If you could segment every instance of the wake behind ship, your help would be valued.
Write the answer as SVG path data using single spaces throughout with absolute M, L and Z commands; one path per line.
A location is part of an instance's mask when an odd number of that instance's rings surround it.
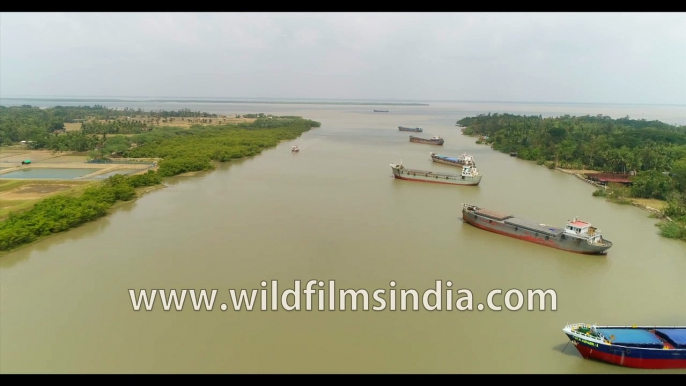
M 589 223 L 577 220 L 568 221 L 564 229 L 558 228 L 548 225 L 535 223 L 507 214 L 500 213 L 485 209 L 469 204 L 463 204 L 463 220 L 468 223 L 478 228 L 499 234 L 519 239 L 566 251 L 584 254 L 595 255 L 605 254 L 613 244 L 604 238 L 601 232 Z
M 668 326 L 664 327 L 652 326 L 597 326 L 581 323 L 564 326 L 563 331 L 574 345 L 579 353 L 585 358 L 627 367 L 647 369 L 686 369 L 686 326 Z

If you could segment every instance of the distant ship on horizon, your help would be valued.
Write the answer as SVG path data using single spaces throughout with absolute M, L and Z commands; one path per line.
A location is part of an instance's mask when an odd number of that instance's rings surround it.
M 377 112 L 390 112 L 387 110 L 381 110 L 375 109 L 372 111 Z

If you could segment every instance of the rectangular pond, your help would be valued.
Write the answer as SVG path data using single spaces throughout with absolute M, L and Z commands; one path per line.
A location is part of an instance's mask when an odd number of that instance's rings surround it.
M 45 168 L 32 168 L 28 169 L 24 169 L 2 174 L 0 174 L 0 179 L 72 179 L 96 172 L 99 169 L 89 168 L 65 168 L 61 169 Z

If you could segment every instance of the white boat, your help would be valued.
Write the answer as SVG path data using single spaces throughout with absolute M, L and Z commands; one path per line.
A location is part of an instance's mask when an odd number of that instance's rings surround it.
M 292 146 L 292 152 L 299 152 L 300 149 L 299 146 L 295 145 L 296 146 Z

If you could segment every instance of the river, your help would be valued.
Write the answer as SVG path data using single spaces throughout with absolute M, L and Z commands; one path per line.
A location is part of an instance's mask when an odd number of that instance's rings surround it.
M 591 195 L 594 188 L 569 175 L 499 153 L 461 134 L 454 122 L 479 113 L 508 112 L 515 114 L 628 116 L 684 123 L 683 107 L 661 107 L 453 103 L 443 102 L 422 106 L 374 106 L 168 103 L 161 107 L 168 110 L 182 108 L 228 114 L 257 113 L 298 115 L 321 122 L 321 126 L 250 159 L 221 164 L 215 171 L 170 179 L 165 187 L 115 210 L 107 217 L 25 247 L 0 258 L 0 373 L 640 373 L 647 372 L 582 359 L 562 331 L 565 324 L 583 322 L 610 325 L 686 325 L 686 243 L 659 237 L 656 221 L 640 208 L 609 203 Z M 278 280 L 279 291 L 294 287 L 294 280 L 335 281 L 336 289 L 392 289 L 416 289 L 420 295 L 420 310 L 318 311 L 316 295 L 312 312 L 305 310 L 305 296 L 300 311 L 220 310 L 217 304 L 230 302 L 229 289 L 261 289 L 260 282 Z M 461 203 L 470 203 L 548 224 L 561 225 L 575 216 L 594 224 L 614 243 L 607 256 L 585 256 L 548 248 L 479 230 L 461 221 Z M 473 292 L 474 304 L 483 303 L 491 289 L 554 289 L 558 310 L 517 310 L 429 311 L 422 308 L 421 292 L 434 287 L 436 279 Z M 411 168 L 458 172 L 453 166 L 431 163 L 430 150 L 449 155 L 472 154 L 484 179 L 477 188 L 393 180 L 389 164 L 400 162 Z M 194 311 L 187 301 L 185 310 L 134 311 L 128 289 L 219 289 L 214 311 Z M 425 137 L 440 135 L 446 140 L 443 147 L 412 143 L 396 126 L 422 125 Z M 142 109 L 160 108 L 144 102 L 120 104 Z M 373 108 L 388 108 L 389 113 L 373 113 Z M 300 145 L 300 153 L 290 153 L 293 144 Z M 501 295 L 494 302 L 504 305 Z

